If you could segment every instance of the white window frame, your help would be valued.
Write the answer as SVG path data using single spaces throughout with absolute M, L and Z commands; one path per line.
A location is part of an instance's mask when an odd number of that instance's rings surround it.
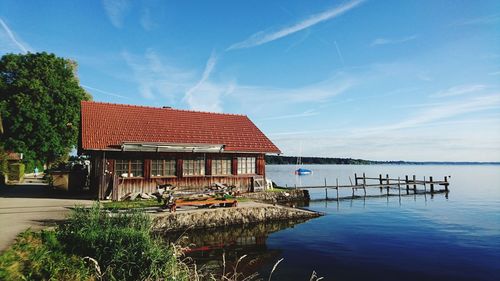
M 256 157 L 239 157 L 237 158 L 238 164 L 238 169 L 237 171 L 238 175 L 249 175 L 256 174 Z
M 204 157 L 197 157 L 199 158 L 183 159 L 183 173 L 182 171 L 183 176 L 204 176 L 205 174 L 205 161 Z
M 231 175 L 232 173 L 232 158 L 230 157 L 223 157 L 219 158 L 216 158 L 212 159 L 212 167 L 211 174 L 216 176 L 218 175 L 222 176 Z
M 150 171 L 151 177 L 172 177 L 176 175 L 176 163 L 177 163 L 175 159 L 152 159 L 151 162 L 151 169 Z

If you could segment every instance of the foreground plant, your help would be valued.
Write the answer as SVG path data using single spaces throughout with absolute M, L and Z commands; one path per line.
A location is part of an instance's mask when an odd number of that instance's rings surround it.
M 97 203 L 91 209 L 75 208 L 65 223 L 53 231 L 32 232 L 28 231 L 21 234 L 14 245 L 0 256 L 0 280 L 190 280 L 190 272 L 188 266 L 179 261 L 179 253 L 155 237 L 150 233 L 151 223 L 149 216 L 138 212 L 126 214 L 110 214 L 102 210 Z
M 105 279 L 112 280 L 155 280 L 172 279 L 179 280 L 188 279 L 188 274 L 186 270 L 179 270 L 180 265 L 173 250 L 151 234 L 151 220 L 149 216 L 140 212 L 111 214 L 104 211 L 96 204 L 90 209 L 76 208 L 71 214 L 67 222 L 59 227 L 57 231 L 58 240 L 66 246 L 65 250 L 69 253 L 84 257 L 89 257 L 97 270 L 96 274 Z
M 90 270 L 81 257 L 74 255 L 68 254 L 63 251 L 63 245 L 58 241 L 54 231 L 44 231 L 40 232 L 26 231 L 19 235 L 14 245 L 0 255 L 0 280 L 10 281 L 19 280 L 96 280 Z

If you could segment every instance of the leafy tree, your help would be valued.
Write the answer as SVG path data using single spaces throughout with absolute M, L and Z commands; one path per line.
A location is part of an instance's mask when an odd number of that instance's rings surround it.
M 58 57 L 53 54 L 43 53 L 13 54 L 4 55 L 0 60 L 0 115 L 2 119 L 4 132 L 0 136 L 0 141 L 5 149 L 25 154 L 25 161 L 39 160 L 49 164 L 68 154 L 72 147 L 76 146 L 78 133 L 80 116 L 80 101 L 92 99 L 90 95 L 80 86 L 76 73 L 76 62 Z

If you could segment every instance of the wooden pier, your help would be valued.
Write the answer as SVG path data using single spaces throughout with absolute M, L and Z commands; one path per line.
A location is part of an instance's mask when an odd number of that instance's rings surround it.
M 445 193 L 446 197 L 449 192 L 449 184 L 448 177 L 444 175 L 444 180 L 440 181 L 434 180 L 433 176 L 428 177 L 430 178 L 417 179 L 414 174 L 411 178 L 406 174 L 403 180 L 401 177 L 395 178 L 391 178 L 387 173 L 384 178 L 381 173 L 378 177 L 366 177 L 364 172 L 361 177 L 354 173 L 354 184 L 349 176 L 350 184 L 348 185 L 339 185 L 338 177 L 334 185 L 332 185 L 327 183 L 327 179 L 324 180 L 324 185 L 306 186 L 294 186 L 295 189 L 320 189 L 324 188 L 325 192 L 325 200 L 337 200 L 355 198 L 390 196 L 400 196 L 416 194 L 426 194 Z M 352 189 L 352 196 L 346 197 L 339 197 L 339 189 L 348 189 Z M 371 188 L 378 188 L 381 194 L 377 195 L 367 195 L 367 189 Z M 328 198 L 328 190 L 336 190 L 336 197 Z M 355 193 L 359 190 L 363 190 L 363 196 Z M 397 194 L 393 193 L 397 190 Z M 291 187 L 285 186 L 288 188 L 293 188 Z

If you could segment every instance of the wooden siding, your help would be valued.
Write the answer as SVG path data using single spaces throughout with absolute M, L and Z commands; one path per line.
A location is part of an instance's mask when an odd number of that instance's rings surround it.
M 215 183 L 220 183 L 236 187 L 241 191 L 246 191 L 251 190 L 254 178 L 261 178 L 265 177 L 265 161 L 264 154 L 232 153 L 167 153 L 127 152 L 95 152 L 91 153 L 91 187 L 95 195 L 100 199 L 104 199 L 112 193 L 112 199 L 117 200 L 127 193 L 134 192 L 139 192 L 150 193 L 155 192 L 158 184 L 171 184 L 181 190 L 201 190 Z M 116 159 L 127 160 L 144 160 L 144 165 L 143 170 L 144 176 L 136 178 L 122 178 L 115 174 L 114 169 Z M 176 159 L 176 176 L 164 177 L 151 177 L 151 159 L 171 159 Z M 205 176 L 183 176 L 183 159 L 188 159 L 194 157 L 205 157 Z M 225 176 L 211 176 L 211 159 L 221 156 L 230 157 L 232 160 L 232 174 Z M 237 175 L 237 157 L 256 157 L 256 175 Z
M 235 186 L 245 192 L 249 190 L 253 182 L 253 177 L 244 177 L 232 176 L 228 177 L 208 176 L 202 177 L 183 177 L 179 178 L 175 177 L 167 178 L 152 178 L 148 179 L 132 178 L 118 178 L 118 183 L 115 190 L 119 198 L 123 197 L 126 194 L 132 192 L 139 192 L 150 193 L 155 192 L 158 184 L 170 184 L 177 187 L 177 190 L 182 190 L 199 191 L 203 190 L 214 183 L 222 183 L 231 186 Z

